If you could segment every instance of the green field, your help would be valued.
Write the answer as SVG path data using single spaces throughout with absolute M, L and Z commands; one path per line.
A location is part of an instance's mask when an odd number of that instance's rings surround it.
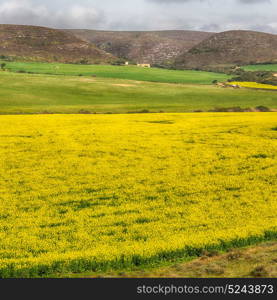
M 243 108 L 260 106 L 261 105 L 271 108 L 277 108 L 277 93 L 273 91 L 259 91 L 247 89 L 242 89 L 222 88 L 212 85 L 172 84 L 145 82 L 115 79 L 86 77 L 43 75 L 37 74 L 21 74 L 9 72 L 0 72 L 0 80 L 1 84 L 0 95 L 0 114 L 23 113 L 77 113 L 81 112 L 112 113 L 140 112 L 146 110 L 153 112 L 190 112 L 196 110 L 200 110 L 207 111 L 219 107 L 230 107 L 239 106 Z
M 20 71 L 31 72 L 43 74 L 68 75 L 75 76 L 81 75 L 86 76 L 95 76 L 103 78 L 121 79 L 156 82 L 173 83 L 203 84 L 211 84 L 213 80 L 225 81 L 230 77 L 226 75 L 217 73 L 197 71 L 190 71 L 170 70 L 155 68 L 142 68 L 135 66 L 126 66 L 92 65 L 82 65 L 50 63 L 19 62 L 18 62 L 1 62 L 6 64 L 6 68 L 11 71 L 15 72 Z
M 277 64 L 267 64 L 261 65 L 263 64 L 259 64 L 257 65 L 250 65 L 242 67 L 244 70 L 249 71 L 276 71 L 277 73 Z

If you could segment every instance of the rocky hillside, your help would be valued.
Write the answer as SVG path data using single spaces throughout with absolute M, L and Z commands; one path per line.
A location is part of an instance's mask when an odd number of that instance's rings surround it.
M 215 34 L 192 48 L 188 51 L 186 51 L 176 59 L 175 66 L 179 68 L 206 69 L 210 69 L 212 70 L 225 65 L 242 65 L 262 63 L 277 63 L 277 35 L 251 31 L 239 31 L 229 31 Z
M 154 31 L 142 32 L 110 31 L 79 30 L 66 30 L 72 33 L 79 38 L 92 43 L 101 49 L 125 60 L 135 63 L 148 63 L 156 65 L 167 64 L 173 62 L 175 58 L 182 54 L 209 37 L 212 36 L 212 33 L 192 31 Z
M 277 63 L 277 35 L 258 32 L 241 30 L 224 32 L 215 34 L 206 32 L 188 31 L 147 31 L 143 32 L 79 30 L 62 30 L 33 26 L 9 25 L 0 25 L 0 58 L 10 58 L 19 60 L 91 64 L 96 63 L 114 63 L 119 59 L 133 63 L 149 63 L 155 66 L 173 67 L 183 69 L 197 69 L 228 72 L 234 66 L 262 63 Z
M 75 63 L 106 63 L 115 60 L 113 56 L 91 44 L 80 39 L 70 33 L 55 29 L 33 26 L 9 25 L 0 25 L 0 56 L 3 57 L 15 58 L 19 60 L 54 62 Z

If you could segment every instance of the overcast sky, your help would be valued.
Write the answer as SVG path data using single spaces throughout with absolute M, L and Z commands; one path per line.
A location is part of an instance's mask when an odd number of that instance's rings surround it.
M 277 35 L 277 0 L 0 0 L 0 23 L 5 24 L 14 24 L 37 25 L 59 28 L 80 28 L 114 30 L 153 30 L 176 29 L 195 30 L 214 31 L 216 32 L 233 29 L 248 29 L 276 33 Z

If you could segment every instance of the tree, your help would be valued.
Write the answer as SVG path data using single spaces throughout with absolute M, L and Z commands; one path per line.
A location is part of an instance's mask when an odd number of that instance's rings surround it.
M 3 70 L 5 70 L 6 63 L 2 63 L 0 64 L 1 70 L 5 71 Z

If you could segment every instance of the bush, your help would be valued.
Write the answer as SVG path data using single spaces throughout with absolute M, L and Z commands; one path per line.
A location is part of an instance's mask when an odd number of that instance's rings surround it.
M 256 109 L 257 110 L 260 112 L 270 112 L 270 109 L 268 107 L 262 106 L 257 106 Z
M 53 113 L 46 110 L 45 110 L 40 113 L 42 114 L 53 114 Z
M 260 267 L 256 267 L 250 274 L 252 276 L 256 278 L 263 278 L 268 277 L 268 272 L 264 266 L 258 266 Z
M 79 114 L 91 114 L 91 112 L 87 110 L 81 109 L 79 112 Z
M 249 109 L 243 109 L 240 107 L 231 107 L 227 108 L 221 107 L 217 107 L 219 108 L 215 108 L 208 111 L 211 112 L 242 112 L 249 111 Z
M 0 55 L 0 59 L 6 61 L 10 62 L 14 61 L 14 57 L 7 56 L 3 55 Z
M 146 109 L 139 111 L 139 113 L 150 113 L 150 111 Z
M 237 77 L 232 78 L 230 81 L 234 81 L 251 82 L 255 82 L 264 84 L 277 85 L 277 79 L 274 75 L 273 72 L 263 71 L 257 71 L 255 72 L 244 72 L 242 73 Z
M 83 58 L 83 59 L 80 60 L 79 64 L 81 64 L 85 65 L 89 64 L 89 61 L 88 60 Z
M 121 59 L 119 59 L 114 61 L 110 64 L 112 65 L 119 66 L 125 65 L 125 60 Z
M 130 111 L 126 113 L 131 114 L 136 114 L 140 113 L 145 114 L 146 113 L 150 113 L 150 111 L 146 109 L 138 111 Z

